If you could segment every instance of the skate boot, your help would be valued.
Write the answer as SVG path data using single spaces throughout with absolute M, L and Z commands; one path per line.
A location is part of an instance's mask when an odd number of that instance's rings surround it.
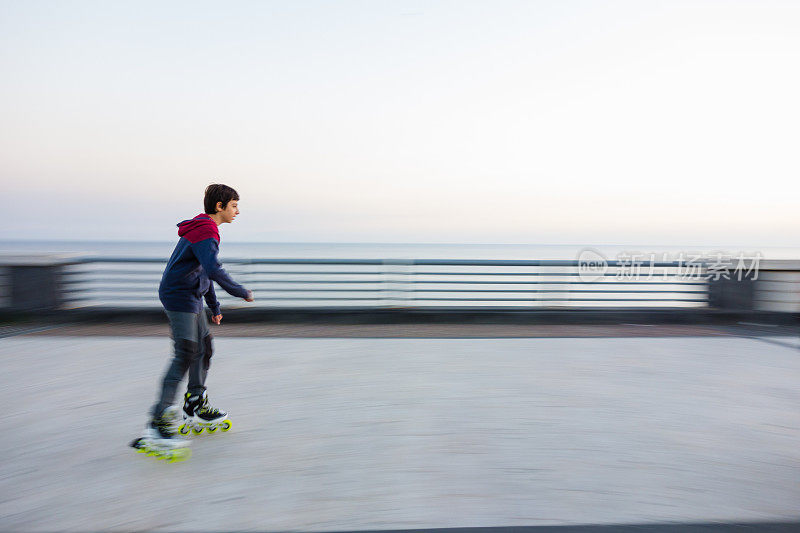
M 164 418 L 169 422 L 170 427 L 172 434 L 177 433 L 182 422 L 181 408 L 177 405 L 172 405 L 166 408 L 162 416 Z
M 192 455 L 189 446 L 189 441 L 178 437 L 174 429 L 174 420 L 172 414 L 165 413 L 152 419 L 140 438 L 134 440 L 130 445 L 139 452 L 154 456 L 159 459 L 165 459 L 171 462 L 186 460 Z
M 225 433 L 231 428 L 232 424 L 226 412 L 210 406 L 205 390 L 201 395 L 192 395 L 187 392 L 185 396 L 183 411 L 184 424 L 179 428 L 180 434 L 187 435 L 190 431 L 197 435 L 201 434 L 204 429 L 210 433 L 214 433 L 218 429 Z

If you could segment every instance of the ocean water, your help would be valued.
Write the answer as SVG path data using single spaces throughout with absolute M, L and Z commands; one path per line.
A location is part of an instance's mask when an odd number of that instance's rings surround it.
M 800 247 L 709 246 L 611 245 L 473 244 L 445 243 L 441 244 L 421 243 L 274 243 L 222 242 L 220 258 L 252 259 L 256 258 L 311 259 L 491 259 L 542 260 L 553 259 L 566 260 L 577 259 L 580 253 L 587 248 L 595 250 L 609 260 L 617 259 L 622 254 L 643 254 L 647 256 L 655 254 L 655 260 L 662 260 L 665 253 L 670 258 L 676 258 L 680 255 L 700 255 L 713 257 L 717 254 L 751 257 L 758 253 L 764 259 L 791 259 L 800 260 Z M 0 254 L 21 255 L 60 254 L 73 254 L 96 257 L 127 257 L 168 259 L 176 242 L 68 241 L 7 241 L 0 241 Z

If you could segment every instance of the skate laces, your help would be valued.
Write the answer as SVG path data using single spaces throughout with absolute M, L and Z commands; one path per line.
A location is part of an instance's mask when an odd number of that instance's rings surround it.
M 155 425 L 160 434 L 167 436 L 172 436 L 176 433 L 173 428 L 173 422 L 166 416 L 163 413 L 161 416 L 154 420 Z
M 198 407 L 196 412 L 209 415 L 216 416 L 220 415 L 220 411 L 216 408 L 210 406 L 208 401 L 208 397 L 204 396 L 199 407 Z

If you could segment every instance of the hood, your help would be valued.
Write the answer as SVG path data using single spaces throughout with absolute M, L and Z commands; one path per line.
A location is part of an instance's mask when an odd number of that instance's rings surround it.
M 214 238 L 219 242 L 220 240 L 218 226 L 211 217 L 203 212 L 192 219 L 183 221 L 177 224 L 179 237 L 183 237 L 193 243 L 210 238 Z

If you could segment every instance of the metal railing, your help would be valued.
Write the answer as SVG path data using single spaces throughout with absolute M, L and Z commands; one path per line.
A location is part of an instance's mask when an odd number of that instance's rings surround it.
M 585 272 L 578 260 L 388 260 L 366 259 L 225 259 L 224 266 L 234 279 L 255 293 L 256 300 L 252 305 L 231 297 L 217 287 L 217 297 L 225 308 L 249 306 L 264 308 L 413 308 L 503 309 L 514 308 L 679 308 L 708 306 L 708 284 L 700 271 L 688 278 L 680 262 L 647 263 L 647 275 L 634 274 L 627 263 L 608 261 L 601 272 Z M 62 279 L 64 290 L 62 299 L 64 308 L 100 307 L 159 307 L 158 287 L 165 263 L 164 259 L 99 257 L 77 259 L 64 267 Z

